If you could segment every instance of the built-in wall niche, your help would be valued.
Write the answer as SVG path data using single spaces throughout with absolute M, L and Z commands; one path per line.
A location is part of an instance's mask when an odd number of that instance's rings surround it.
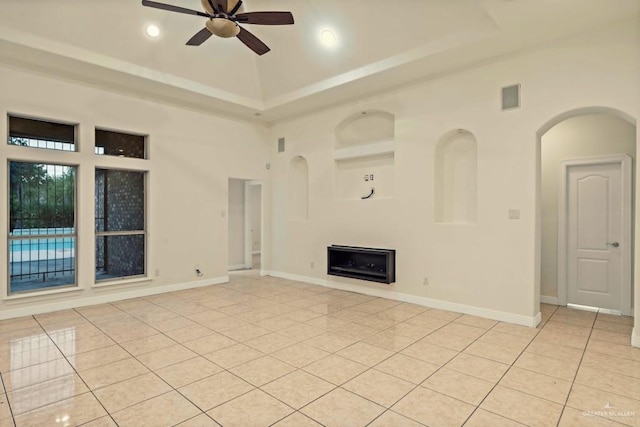
M 449 223 L 472 224 L 477 222 L 477 142 L 475 136 L 469 131 L 462 129 L 458 129 L 447 133 L 438 141 L 435 151 L 435 163 L 434 167 L 435 177 L 435 222 L 440 223 Z
M 301 156 L 295 156 L 290 163 L 288 188 L 289 186 L 288 201 L 288 219 L 292 221 L 304 221 L 308 220 L 309 190 L 309 174 L 307 160 Z
M 349 117 L 340 123 L 335 130 L 336 141 L 334 154 L 335 168 L 335 195 L 338 200 L 359 200 L 388 199 L 394 196 L 395 125 L 395 117 L 391 113 L 375 110 L 360 112 Z

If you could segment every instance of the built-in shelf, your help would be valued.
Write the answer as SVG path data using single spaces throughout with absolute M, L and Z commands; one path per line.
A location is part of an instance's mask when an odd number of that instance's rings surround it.
M 334 177 L 335 199 L 342 201 L 356 201 L 369 203 L 371 201 L 394 198 L 395 163 L 395 116 L 388 112 L 377 110 L 364 110 L 351 115 L 341 122 L 335 129 L 336 142 L 333 156 L 334 162 Z
M 389 155 L 393 155 L 395 151 L 395 141 L 385 141 L 381 142 L 356 146 L 337 149 L 334 152 L 334 159 L 338 161 L 360 159 L 379 156 Z

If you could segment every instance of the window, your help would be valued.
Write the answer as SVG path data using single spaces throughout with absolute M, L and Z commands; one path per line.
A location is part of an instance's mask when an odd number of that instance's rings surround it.
M 135 276 L 145 275 L 146 271 L 145 191 L 146 172 L 108 169 L 96 169 L 95 176 L 96 266 L 96 281 L 103 281 Z
M 57 123 L 13 116 L 9 116 L 9 133 L 8 144 L 47 149 L 66 151 L 75 151 L 76 147 L 75 142 L 76 126 L 74 125 Z
M 9 161 L 9 290 L 10 294 L 74 285 L 76 281 L 75 255 L 76 251 L 75 202 L 75 185 L 76 167 L 63 165 Z
M 146 138 L 143 136 L 96 129 L 95 134 L 95 154 L 102 155 L 109 155 L 142 159 L 146 158 L 145 147 Z

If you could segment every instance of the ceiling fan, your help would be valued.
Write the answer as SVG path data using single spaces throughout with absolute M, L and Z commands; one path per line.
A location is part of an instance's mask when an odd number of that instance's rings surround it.
M 235 37 L 260 56 L 266 53 L 271 49 L 250 32 L 239 26 L 238 23 L 268 25 L 283 25 L 294 24 L 293 15 L 289 12 L 268 11 L 262 12 L 243 12 L 243 0 L 200 0 L 205 12 L 198 11 L 176 6 L 148 0 L 143 0 L 141 5 L 169 11 L 205 17 L 209 18 L 206 22 L 206 26 L 192 37 L 186 44 L 192 46 L 199 46 L 213 34 L 225 38 Z

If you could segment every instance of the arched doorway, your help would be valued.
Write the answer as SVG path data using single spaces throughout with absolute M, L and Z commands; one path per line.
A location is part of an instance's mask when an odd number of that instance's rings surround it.
M 621 111 L 602 107 L 590 107 L 565 112 L 548 121 L 537 133 L 537 150 L 536 301 L 560 305 L 573 304 L 609 308 L 615 312 L 631 315 L 634 240 L 633 235 L 634 212 L 632 200 L 637 192 L 630 166 L 636 159 L 636 120 Z M 619 229 L 609 221 L 594 219 L 596 226 L 587 226 L 585 212 L 600 214 L 595 217 L 607 218 L 609 205 L 600 201 L 609 190 L 619 188 L 622 193 L 627 192 L 627 208 L 620 207 L 629 210 L 626 229 L 623 220 Z M 623 183 L 626 178 L 627 186 L 617 184 L 602 170 L 614 167 L 619 160 Z M 609 298 L 617 304 L 603 301 L 604 295 L 612 291 L 614 295 Z M 578 216 L 578 209 L 583 206 L 592 206 Z M 580 237 L 576 234 L 581 228 L 588 231 Z M 620 245 L 619 238 L 626 238 L 626 244 Z M 616 268 L 620 268 L 620 278 L 615 275 Z M 625 155 L 628 159 L 625 167 Z

